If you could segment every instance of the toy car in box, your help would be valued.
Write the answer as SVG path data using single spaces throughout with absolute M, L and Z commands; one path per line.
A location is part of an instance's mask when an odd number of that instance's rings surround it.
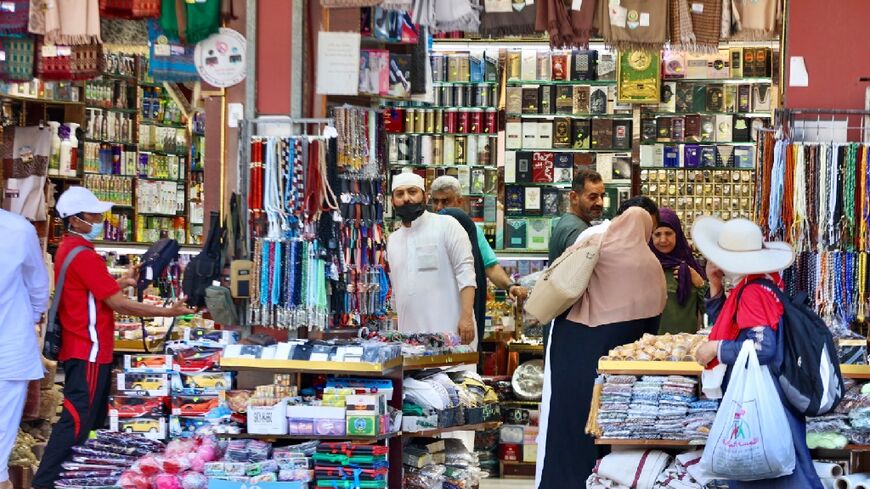
M 232 374 L 227 372 L 204 372 L 206 373 L 187 374 L 183 373 L 173 374 L 172 387 L 174 393 L 182 395 L 215 395 L 221 392 L 232 388 Z
M 167 432 L 167 427 L 165 418 L 150 418 L 146 417 L 127 419 L 120 419 L 114 416 L 110 416 L 110 431 L 123 432 L 133 434 L 139 434 L 147 438 L 157 440 L 162 440 L 166 438 Z
M 172 414 L 176 416 L 204 416 L 210 411 L 220 405 L 220 400 L 218 396 L 174 396 L 172 399 Z
M 173 357 L 170 355 L 124 355 L 124 368 L 127 373 L 169 373 L 173 371 Z
M 197 347 L 177 352 L 174 359 L 175 363 L 175 370 L 184 373 L 195 373 L 219 370 L 222 349 L 213 349 Z
M 136 418 L 146 416 L 161 416 L 166 414 L 166 408 L 168 404 L 168 399 L 164 397 L 142 397 L 120 396 L 111 396 L 109 402 L 109 415 L 123 419 Z
M 199 429 L 209 426 L 211 425 L 206 419 L 194 417 L 170 416 L 169 430 L 170 434 L 173 438 L 180 437 L 193 437 Z
M 117 379 L 117 391 L 124 391 L 126 395 L 146 396 L 159 397 L 169 395 L 169 374 L 123 373 L 119 373 Z

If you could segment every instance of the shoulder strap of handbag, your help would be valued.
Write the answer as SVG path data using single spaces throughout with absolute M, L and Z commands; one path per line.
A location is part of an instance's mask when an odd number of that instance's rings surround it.
M 88 249 L 86 246 L 77 246 L 70 251 L 62 264 L 54 295 L 48 315 L 48 325 L 54 324 L 57 312 L 61 301 L 63 288 L 65 281 L 66 273 L 73 260 L 79 253 Z
M 734 316 L 731 321 L 736 324 L 739 306 L 743 293 L 749 285 L 757 284 L 764 286 L 772 292 L 780 301 L 784 301 L 788 299 L 781 290 L 771 279 L 765 277 L 763 278 L 758 278 L 748 281 L 744 285 L 739 291 L 736 300 L 737 306 L 734 311 Z

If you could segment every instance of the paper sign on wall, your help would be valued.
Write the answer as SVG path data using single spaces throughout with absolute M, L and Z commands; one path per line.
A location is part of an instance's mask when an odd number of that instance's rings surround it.
M 809 85 L 808 74 L 803 56 L 792 56 L 790 59 L 789 82 L 789 86 L 796 87 L 806 87 Z
M 360 33 L 328 32 L 321 31 L 318 35 L 316 93 L 323 95 L 357 95 L 359 86 L 360 48 Z

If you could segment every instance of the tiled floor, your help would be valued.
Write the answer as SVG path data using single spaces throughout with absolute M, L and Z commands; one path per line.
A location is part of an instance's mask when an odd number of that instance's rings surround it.
M 534 480 L 498 479 L 484 479 L 481 484 L 480 489 L 533 489 L 534 485 Z

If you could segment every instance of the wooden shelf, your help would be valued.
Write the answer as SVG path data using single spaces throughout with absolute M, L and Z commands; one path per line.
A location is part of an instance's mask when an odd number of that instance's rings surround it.
M 551 120 L 557 118 L 582 119 L 593 119 L 597 118 L 604 119 L 624 119 L 631 120 L 634 116 L 631 114 L 594 114 L 590 113 L 584 114 L 536 114 L 510 113 L 505 115 L 507 119 L 527 118 L 525 119 L 542 119 Z
M 841 372 L 842 376 L 846 378 L 857 379 L 870 379 L 870 365 L 840 365 Z M 868 451 L 870 451 L 870 447 L 868 447 Z
M 543 344 L 537 345 L 514 343 L 508 343 L 508 351 L 512 352 L 523 353 L 529 353 L 544 354 L 544 348 Z
M 470 425 L 463 425 L 416 432 L 403 432 L 402 435 L 406 437 L 423 437 L 425 438 L 434 437 L 441 434 L 459 431 L 481 431 L 495 429 L 499 428 L 502 424 L 501 422 L 489 422 Z
M 215 435 L 219 438 L 236 439 L 254 439 L 270 441 L 268 440 L 310 440 L 333 441 L 359 441 L 366 442 L 379 441 L 403 435 L 401 432 L 395 432 L 382 435 L 374 436 L 345 436 L 323 435 L 266 435 L 245 433 L 237 434 L 223 434 Z
M 389 371 L 402 365 L 402 358 L 396 358 L 384 363 L 315 361 L 297 360 L 255 359 L 243 358 L 221 358 L 221 369 L 236 371 L 266 371 L 276 373 L 284 373 L 288 372 L 344 375 L 386 376 Z
M 478 353 L 473 352 L 469 353 L 463 353 L 414 357 L 404 357 L 402 365 L 405 371 L 428 369 L 429 368 L 448 367 L 460 365 L 473 365 L 477 363 L 479 359 Z
M 743 78 L 718 78 L 720 79 L 712 78 L 699 79 L 679 78 L 673 78 L 671 79 L 663 78 L 661 83 L 670 82 L 701 83 L 710 84 L 740 84 L 763 83 L 763 82 L 772 83 L 772 77 L 745 77 Z
M 694 442 L 687 440 L 643 440 L 621 439 L 606 439 L 600 438 L 595 440 L 596 445 L 626 446 L 631 447 L 661 447 L 665 448 L 672 447 L 682 447 L 703 446 L 706 444 L 702 442 Z
M 701 374 L 703 367 L 696 363 L 692 362 L 641 361 L 621 361 L 601 359 L 598 366 L 599 373 L 616 374 L 639 374 L 662 375 L 683 375 L 696 376 Z
M 616 80 L 539 80 L 509 80 L 506 81 L 510 85 L 580 85 L 601 86 L 616 85 Z
M 15 95 L 4 94 L 0 94 L 0 98 L 4 98 L 17 101 L 28 103 L 51 105 L 68 105 L 82 106 L 86 105 L 80 101 L 55 100 L 49 99 L 45 99 Z

